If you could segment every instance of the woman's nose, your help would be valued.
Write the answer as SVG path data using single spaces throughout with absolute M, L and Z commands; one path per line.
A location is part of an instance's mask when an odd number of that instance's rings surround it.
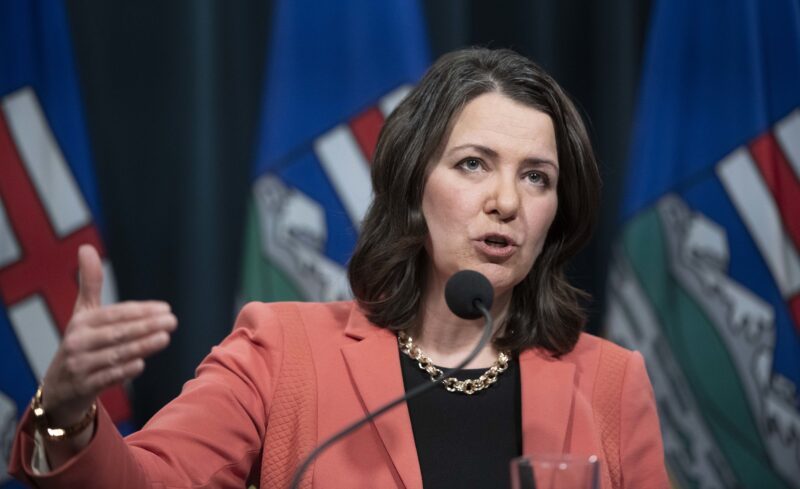
M 516 217 L 520 204 L 520 196 L 516 180 L 509 178 L 503 178 L 497 177 L 494 181 L 487 200 L 485 210 L 487 213 L 495 215 L 503 221 L 507 221 Z

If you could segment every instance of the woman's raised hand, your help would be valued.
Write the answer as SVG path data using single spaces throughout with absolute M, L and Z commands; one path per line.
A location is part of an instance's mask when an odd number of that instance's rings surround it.
M 82 245 L 78 252 L 80 286 L 75 308 L 59 348 L 43 379 L 43 396 L 42 403 L 50 425 L 58 427 L 69 426 L 81 420 L 101 391 L 105 388 L 135 377 L 144 370 L 144 358 L 168 346 L 171 332 L 176 328 L 177 320 L 167 303 L 158 301 L 131 301 L 102 306 L 100 300 L 103 277 L 101 262 L 98 253 L 92 246 Z

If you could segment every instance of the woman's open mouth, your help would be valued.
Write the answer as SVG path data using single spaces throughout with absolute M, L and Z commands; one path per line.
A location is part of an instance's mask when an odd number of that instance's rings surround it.
M 480 252 L 490 257 L 497 258 L 506 258 L 515 252 L 518 246 L 514 240 L 507 236 L 494 234 L 490 235 L 487 235 L 475 241 L 476 246 Z
M 488 237 L 483 240 L 486 244 L 492 247 L 496 247 L 501 248 L 509 245 L 508 240 L 502 237 Z

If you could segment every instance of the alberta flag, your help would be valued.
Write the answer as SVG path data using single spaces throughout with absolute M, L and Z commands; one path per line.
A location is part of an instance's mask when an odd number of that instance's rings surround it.
M 5 0 L 0 5 L 0 456 L 0 487 L 12 487 L 13 482 L 7 483 L 7 463 L 17 419 L 26 408 L 49 364 L 71 315 L 77 294 L 77 248 L 82 243 L 91 243 L 103 254 L 102 238 L 97 226 L 99 208 L 86 129 L 83 117 L 64 4 L 60 1 Z M 127 422 L 131 412 L 124 391 L 119 387 L 105 392 L 100 398 L 116 422 Z M 113 280 L 107 280 L 103 294 L 105 300 L 114 300 Z M 106 277 L 111 278 L 110 264 L 104 261 Z
M 422 14 L 416 0 L 356 0 L 340 1 L 288 0 L 276 2 L 270 47 L 268 55 L 258 147 L 253 174 L 252 198 L 246 226 L 242 295 L 244 300 L 335 300 L 351 296 L 346 276 L 346 263 L 354 247 L 360 224 L 371 199 L 370 163 L 382 122 L 428 67 L 428 51 Z
M 623 211 L 623 226 L 610 276 L 607 333 L 613 340 L 643 351 L 656 392 L 668 466 L 675 488 L 800 488 L 800 201 L 800 3 L 796 0 L 707 2 L 663 0 L 654 4 Z

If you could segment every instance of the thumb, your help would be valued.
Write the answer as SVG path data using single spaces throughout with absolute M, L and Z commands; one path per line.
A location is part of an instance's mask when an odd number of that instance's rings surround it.
M 90 245 L 81 245 L 78 250 L 79 280 L 79 290 L 76 305 L 76 310 L 98 308 L 101 304 L 101 294 L 103 279 L 103 273 L 101 260 L 96 249 Z

